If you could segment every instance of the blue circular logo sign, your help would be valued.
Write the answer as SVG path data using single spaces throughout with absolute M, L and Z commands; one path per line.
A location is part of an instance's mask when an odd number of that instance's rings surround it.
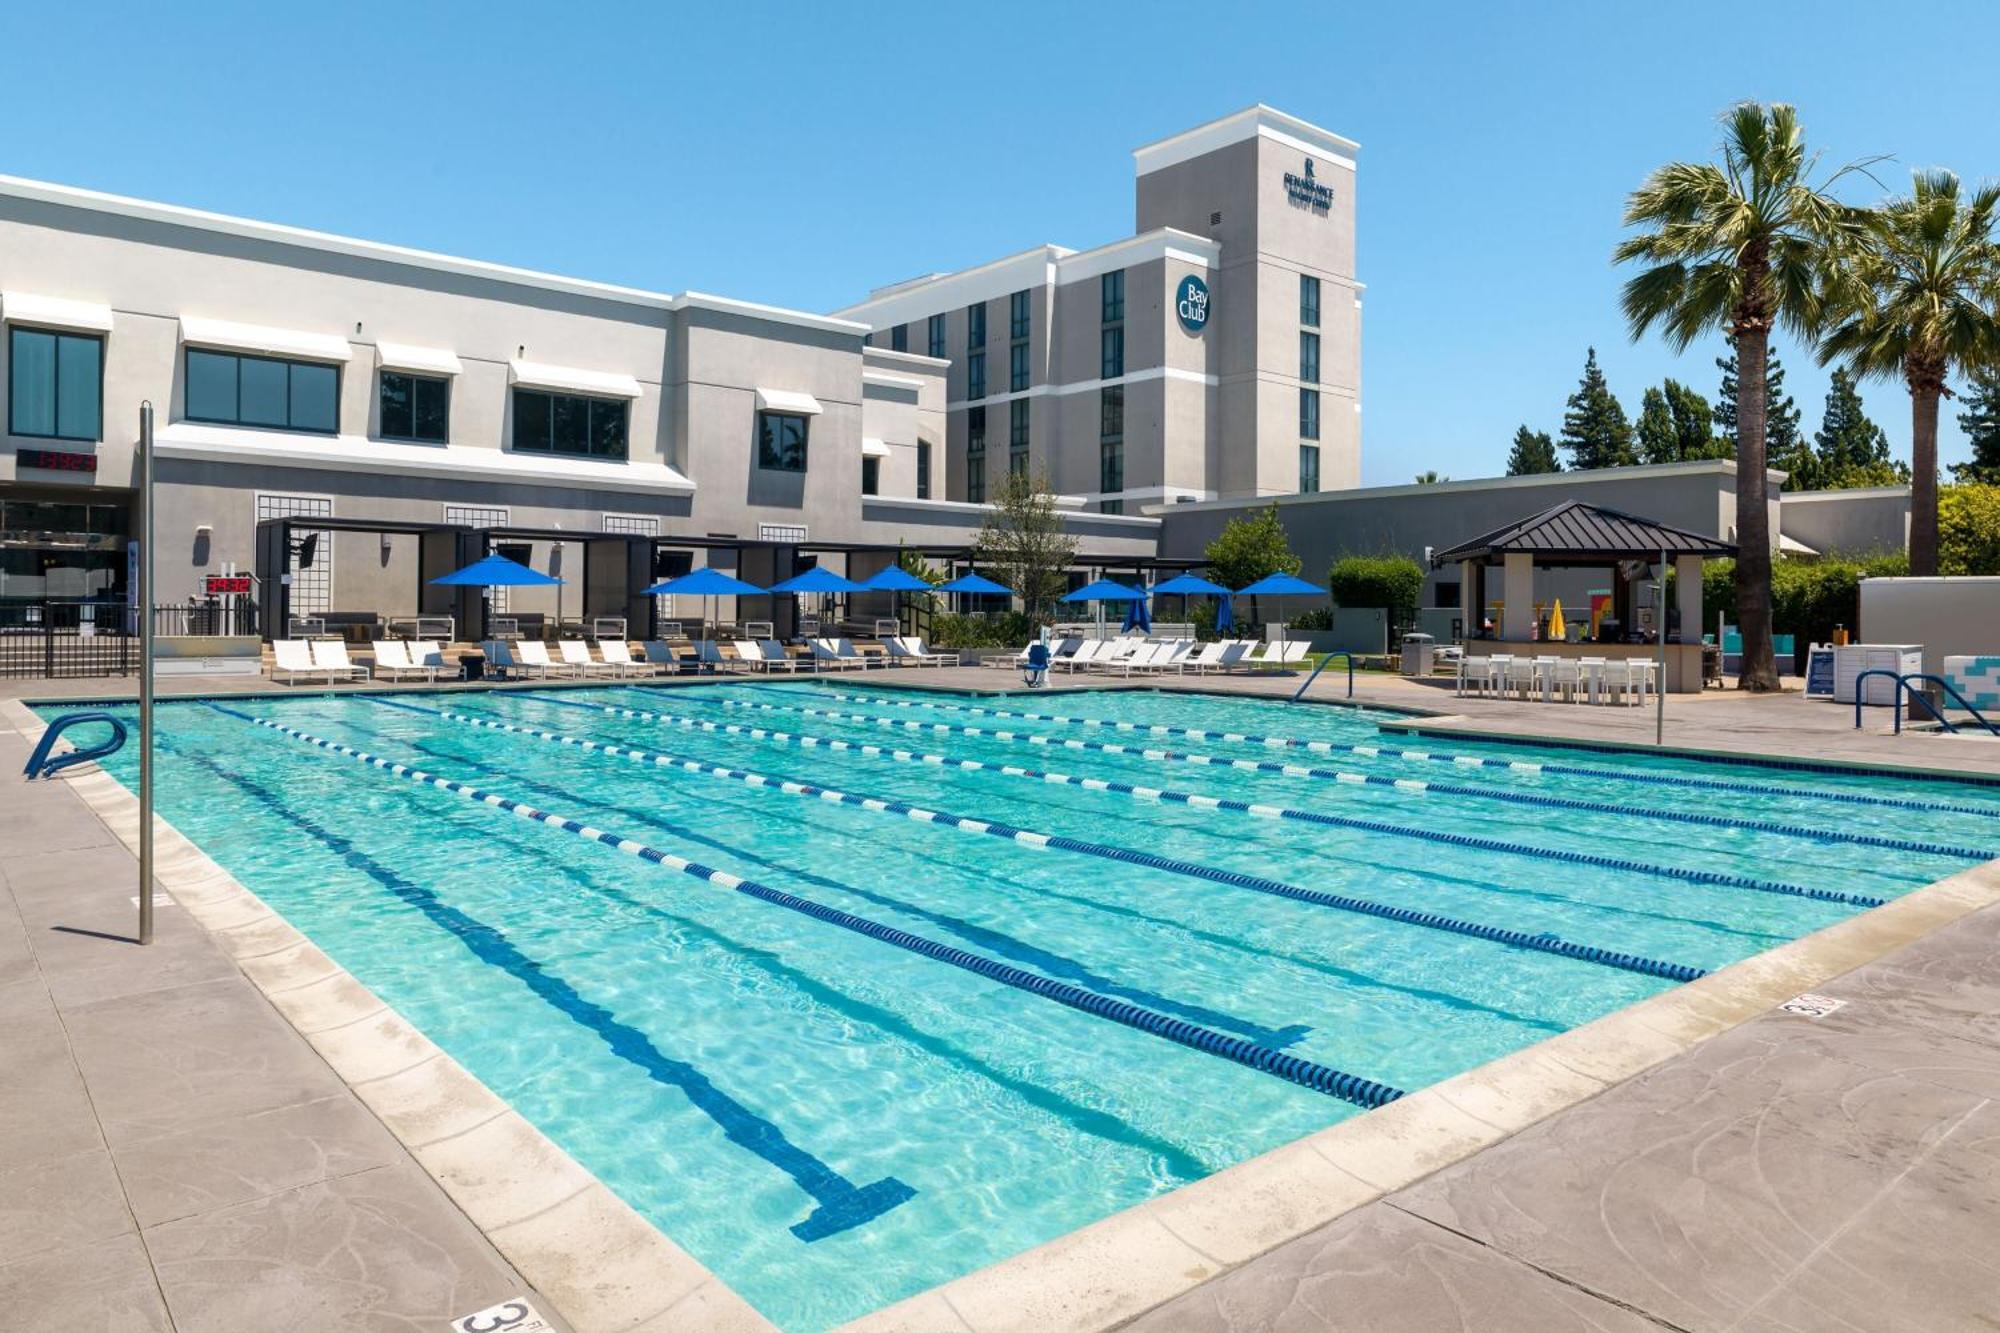
M 1199 275 L 1191 274 L 1183 279 L 1178 288 L 1176 298 L 1176 308 L 1180 324 L 1190 334 L 1200 334 L 1204 329 L 1210 313 L 1210 292 L 1205 282 Z

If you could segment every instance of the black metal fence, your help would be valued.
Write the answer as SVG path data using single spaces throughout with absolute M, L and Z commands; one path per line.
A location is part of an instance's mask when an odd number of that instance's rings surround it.
M 0 599 L 0 678 L 70 678 L 133 674 L 140 663 L 140 643 L 135 613 L 120 602 Z M 177 636 L 256 635 L 258 630 L 255 604 L 245 599 L 229 607 L 217 599 L 154 607 L 155 634 Z

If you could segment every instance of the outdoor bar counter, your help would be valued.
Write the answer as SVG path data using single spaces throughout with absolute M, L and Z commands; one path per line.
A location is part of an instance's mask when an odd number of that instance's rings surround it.
M 1553 657 L 1571 660 L 1592 657 L 1615 661 L 1634 658 L 1657 662 L 1662 652 L 1658 644 L 1613 642 L 1609 643 L 1579 643 L 1545 640 L 1519 642 L 1494 639 L 1471 639 L 1463 645 L 1467 657 L 1506 655 L 1522 657 Z M 1669 693 L 1699 693 L 1702 688 L 1702 644 L 1669 643 L 1665 647 L 1665 690 Z

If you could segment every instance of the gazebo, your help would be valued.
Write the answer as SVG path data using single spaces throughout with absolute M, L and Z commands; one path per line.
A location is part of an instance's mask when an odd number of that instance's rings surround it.
M 1502 576 L 1500 622 L 1489 645 L 1551 656 L 1664 657 L 1667 692 L 1698 693 L 1701 688 L 1702 562 L 1709 558 L 1734 557 L 1736 545 L 1683 528 L 1572 500 L 1433 554 L 1433 568 L 1461 565 L 1460 603 L 1468 640 L 1477 637 L 1488 601 L 1488 571 L 1498 566 Z M 1538 638 L 1536 583 L 1537 568 L 1605 567 L 1611 571 L 1612 608 L 1594 642 L 1564 642 Z M 1634 586 L 1652 580 L 1654 565 L 1670 563 L 1675 570 L 1677 626 L 1657 616 L 1649 627 L 1636 624 Z M 1579 621 L 1591 624 L 1586 606 L 1575 608 Z

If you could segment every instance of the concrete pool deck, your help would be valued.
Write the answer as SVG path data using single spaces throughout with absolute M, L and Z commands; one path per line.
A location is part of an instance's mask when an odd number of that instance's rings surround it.
M 1991 1327 L 2000 1312 L 2000 1270 L 1977 1242 L 2000 1217 L 2000 980 L 2000 864 L 1990 864 L 1111 1218 L 859 1321 L 877 1329 L 1258 1329 Z M 431 1327 L 512 1294 L 530 1294 L 545 1315 L 584 1308 L 574 1287 L 537 1294 L 432 1167 L 383 1127 L 394 1115 L 359 1097 L 253 986 L 255 968 L 181 908 L 162 908 L 160 942 L 142 954 L 130 944 L 132 858 L 69 782 L 25 786 L 0 810 L 1 876 L 21 928 L 15 940 L 0 900 L 0 1005 L 9 1002 L 3 1041 L 35 1072 L 0 1089 L 0 1172 L 97 1154 L 98 1184 L 76 1227 L 43 1195 L 17 1194 L 26 1213 L 0 1207 L 0 1288 L 33 1327 L 227 1329 L 258 1326 L 246 1311 L 350 1318 L 357 1327 Z M 1926 737 L 1887 738 L 1826 725 L 1835 705 L 1708 695 L 1669 701 L 1669 743 L 1838 761 L 1907 762 L 2000 773 L 2000 753 Z M 1462 714 L 1427 726 L 1650 742 L 1652 712 L 1457 699 L 1431 685 L 1364 676 L 1357 701 Z M 176 1080 L 156 1100 L 178 1106 L 182 1086 L 212 1088 L 225 1105 L 200 1136 L 126 1132 L 118 1100 L 160 1091 L 128 1065 L 158 1055 Z M 591 1309 L 576 1327 L 752 1327 L 760 1320 L 726 1306 L 685 1305 L 655 1326 L 637 1299 L 612 1320 Z M 88 1057 L 66 1015 L 124 999 L 123 1058 Z M 1010 671 L 868 672 L 869 686 L 1018 687 Z M 147 1172 L 194 1179 L 217 1195 L 163 1220 L 145 1202 Z M 208 991 L 234 996 L 199 1033 L 160 1024 L 159 1003 L 203 1001 Z M 296 1058 L 300 1088 L 276 1095 L 272 1147 L 247 1107 L 285 1063 Z M 627 1257 L 594 1224 L 565 1230 L 572 1253 L 615 1270 Z M 120 681 L 24 682 L 33 697 L 112 697 Z M 1772 1011 L 1807 987 L 1849 1002 L 1820 1020 Z M 1297 681 L 1207 679 L 1190 687 L 1288 695 Z M 70 1051 L 68 1071 L 32 1015 L 37 984 Z M 393 1206 L 342 1193 L 404 1184 Z M 238 1171 L 234 1144 L 247 1132 L 243 1161 L 272 1156 L 280 1166 Z M 97 996 L 67 979 L 69 968 L 121 993 Z M 19 764 L 20 738 L 0 730 L 0 760 Z M 231 1156 L 219 1170 L 213 1138 L 221 1125 Z M 218 682 L 187 680 L 176 691 L 217 692 Z M 161 1026 L 171 1059 L 143 1044 Z M 78 1088 L 97 1139 L 84 1144 Z M 169 1244 L 183 1233 L 201 1236 L 190 1254 Z

